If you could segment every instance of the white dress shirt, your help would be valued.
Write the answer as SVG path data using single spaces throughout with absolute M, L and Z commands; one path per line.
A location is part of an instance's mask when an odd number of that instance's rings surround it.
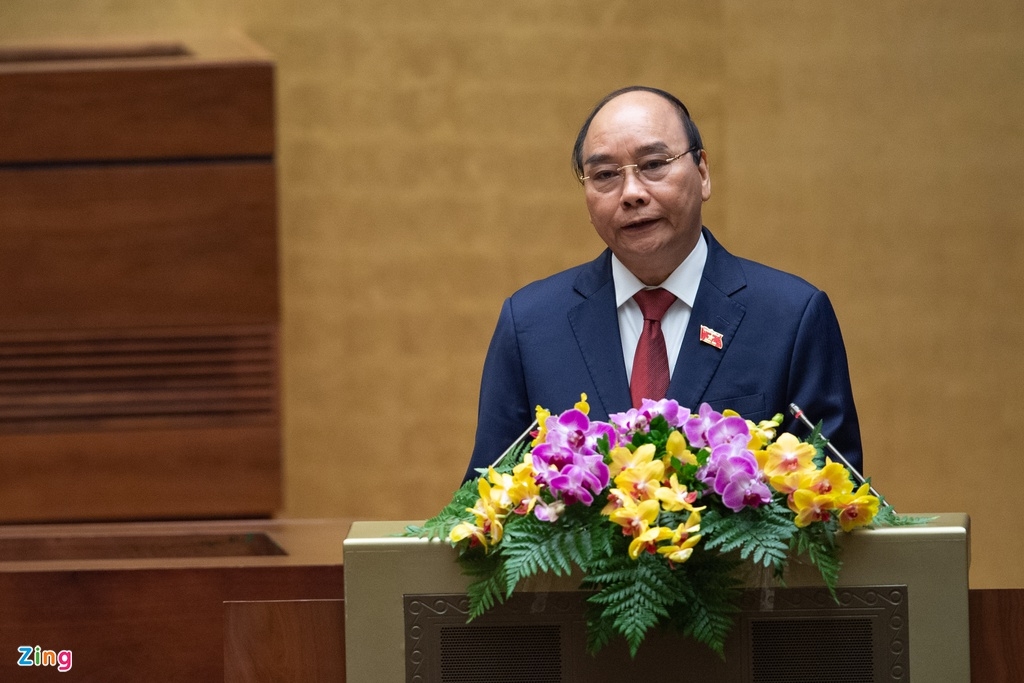
M 670 378 L 674 371 L 683 337 L 688 323 L 707 257 L 708 250 L 706 241 L 702 233 L 693 250 L 659 287 L 668 290 L 677 297 L 665 314 L 661 322 L 668 357 Z M 643 326 L 643 317 L 639 306 L 632 297 L 637 292 L 647 287 L 612 254 L 612 275 L 615 289 L 619 328 L 627 376 L 630 381 L 635 352 Z

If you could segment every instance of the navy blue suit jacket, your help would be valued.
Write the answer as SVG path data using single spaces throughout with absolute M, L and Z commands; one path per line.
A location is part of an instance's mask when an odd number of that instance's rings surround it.
M 838 322 L 827 295 L 800 278 L 730 254 L 704 229 L 709 252 L 667 395 L 695 413 L 703 401 L 720 411 L 729 408 L 756 422 L 781 412 L 788 417 L 788 404 L 797 403 L 813 422 L 824 421 L 823 432 L 859 471 L 862 466 L 859 426 L 851 389 L 846 354 Z M 591 419 L 606 420 L 608 415 L 632 408 L 619 331 L 609 250 L 593 261 L 526 286 L 505 301 L 485 360 L 480 397 L 476 442 L 466 479 L 477 476 L 474 469 L 490 465 L 533 420 L 537 404 L 557 414 L 575 405 L 582 391 L 588 395 Z M 698 341 L 701 324 L 723 334 L 723 349 Z M 790 418 L 782 426 L 802 438 L 809 431 Z

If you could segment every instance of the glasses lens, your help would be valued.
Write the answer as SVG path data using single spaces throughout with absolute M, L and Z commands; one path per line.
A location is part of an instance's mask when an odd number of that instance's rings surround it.
M 621 184 L 623 170 L 613 167 L 598 167 L 590 172 L 590 181 L 595 190 L 602 192 L 610 191 L 617 187 Z
M 648 181 L 658 181 L 664 179 L 667 175 L 669 171 L 669 157 L 666 155 L 651 155 L 638 160 L 637 165 L 638 172 Z

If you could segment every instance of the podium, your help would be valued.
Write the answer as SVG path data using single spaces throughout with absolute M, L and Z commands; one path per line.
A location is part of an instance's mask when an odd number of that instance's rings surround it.
M 470 580 L 460 573 L 455 553 L 446 542 L 398 537 L 406 522 L 355 522 L 345 543 L 346 661 L 348 682 L 547 680 L 558 681 L 612 680 L 618 676 L 664 675 L 669 670 L 694 679 L 769 683 L 798 680 L 861 681 L 924 681 L 965 682 L 970 680 L 968 609 L 969 524 L 966 514 L 946 513 L 925 525 L 856 531 L 842 538 L 843 567 L 838 590 L 839 604 L 832 600 L 813 567 L 793 563 L 785 588 L 761 585 L 752 579 L 722 660 L 699 644 L 667 632 L 651 632 L 633 661 L 618 642 L 594 657 L 585 653 L 585 596 L 573 578 L 540 576 L 520 588 L 510 601 L 466 625 L 465 589 Z

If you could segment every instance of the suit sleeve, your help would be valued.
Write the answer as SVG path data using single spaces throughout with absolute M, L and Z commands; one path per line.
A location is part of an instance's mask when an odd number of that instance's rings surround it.
M 853 397 L 846 352 L 838 321 L 827 295 L 818 290 L 809 301 L 797 331 L 789 376 L 790 382 L 787 393 L 791 401 L 801 407 L 812 423 L 823 422 L 822 432 L 856 469 L 863 471 L 862 449 L 858 419 Z M 791 429 L 799 434 L 801 428 L 791 424 Z
M 496 460 L 529 425 L 534 420 L 529 401 L 515 323 L 510 299 L 506 299 L 501 310 L 496 328 L 488 349 L 482 375 L 475 446 L 464 481 L 477 477 L 476 469 L 486 467 Z

